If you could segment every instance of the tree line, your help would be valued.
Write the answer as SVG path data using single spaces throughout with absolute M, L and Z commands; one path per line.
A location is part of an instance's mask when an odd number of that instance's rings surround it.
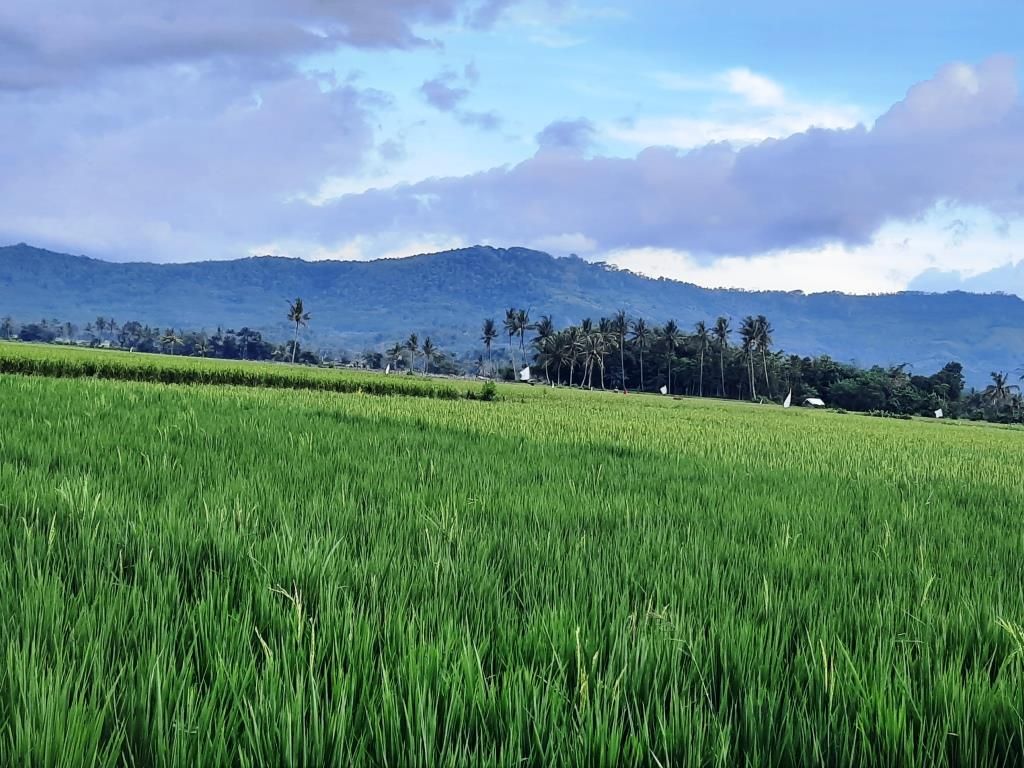
M 478 361 L 480 370 L 490 376 L 513 381 L 522 366 L 530 365 L 543 374 L 538 379 L 557 385 L 679 395 L 779 402 L 791 393 L 796 404 L 818 397 L 834 408 L 897 416 L 934 416 L 939 409 L 947 416 L 1007 422 L 1021 421 L 1024 408 L 1020 387 L 1010 383 L 1007 373 L 992 372 L 992 384 L 982 391 L 966 391 L 962 365 L 954 360 L 929 376 L 908 371 L 908 365 L 864 368 L 834 360 L 828 356 L 804 357 L 774 348 L 773 327 L 765 315 L 745 316 L 734 330 L 732 320 L 721 315 L 712 322 L 700 321 L 686 332 L 673 320 L 654 326 L 641 317 L 632 318 L 623 310 L 595 321 L 586 317 L 578 324 L 558 329 L 549 314 L 533 320 L 528 310 L 509 308 L 500 324 L 493 318 L 484 319 L 481 329 L 482 354 Z M 507 361 L 496 354 L 507 343 Z
M 413 333 L 384 351 L 368 350 L 358 360 L 362 367 L 438 375 L 474 374 L 513 382 L 526 365 L 538 374 L 533 378 L 558 386 L 779 402 L 790 393 L 797 404 L 814 397 L 837 409 L 894 416 L 933 415 L 941 409 L 943 415 L 1008 423 L 1024 421 L 1024 397 L 1005 372 L 992 372 L 992 383 L 982 391 L 966 391 L 962 365 L 951 361 L 930 376 L 908 371 L 908 365 L 862 368 L 824 356 L 810 357 L 788 354 L 774 346 L 773 327 L 764 315 L 744 317 L 735 329 L 730 318 L 720 316 L 712 322 L 701 321 L 685 332 L 673 319 L 657 326 L 622 310 L 596 321 L 586 317 L 578 324 L 558 329 L 550 314 L 532 320 L 529 309 L 508 308 L 500 323 L 494 318 L 485 319 L 481 327 L 481 353 L 462 364 L 428 337 Z M 19 326 L 11 317 L 0 318 L 0 338 L 110 346 L 142 352 L 316 365 L 331 361 L 330 355 L 302 349 L 298 333 L 312 320 L 300 297 L 288 305 L 287 319 L 294 329 L 291 339 L 281 344 L 266 340 L 260 332 L 246 327 L 213 332 L 161 329 L 133 321 L 123 323 L 101 316 L 81 327 L 53 318 Z
M 291 362 L 312 365 L 324 363 L 326 355 L 303 349 L 297 331 L 311 319 L 299 299 L 289 305 L 288 320 L 296 326 L 293 338 L 283 344 L 267 340 L 260 331 L 245 327 L 235 330 L 218 328 L 212 333 L 202 330 L 192 331 L 152 326 L 133 320 L 120 323 L 113 318 L 100 316 L 80 327 L 74 323 L 53 318 L 18 325 L 10 316 L 0 318 L 0 339 L 48 343 L 59 343 L 101 347 L 113 347 L 143 353 L 154 353 L 239 360 Z

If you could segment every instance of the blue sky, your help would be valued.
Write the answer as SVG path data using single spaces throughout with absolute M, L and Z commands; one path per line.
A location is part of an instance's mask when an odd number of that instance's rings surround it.
M 1024 171 L 1024 114 L 1019 93 L 1024 4 L 1005 2 L 736 3 L 592 0 L 383 0 L 204 2 L 197 0 L 98 0 L 87 9 L 72 0 L 11 0 L 0 12 L 0 156 L 7 172 L 0 182 L 0 237 L 117 260 L 183 261 L 270 252 L 307 258 L 378 258 L 474 244 L 523 245 L 708 285 L 863 292 L 959 287 L 1024 291 L 1024 268 L 1017 267 L 1024 238 Z

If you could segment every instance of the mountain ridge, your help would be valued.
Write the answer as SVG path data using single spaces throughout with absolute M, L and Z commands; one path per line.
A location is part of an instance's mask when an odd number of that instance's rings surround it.
M 533 317 L 549 313 L 559 326 L 611 314 L 620 307 L 655 324 L 674 318 L 686 330 L 697 321 L 728 315 L 735 326 L 745 314 L 765 314 L 775 324 L 775 345 L 800 356 L 823 354 L 864 365 L 910 363 L 916 371 L 931 372 L 954 358 L 964 364 L 970 383 L 982 385 L 990 370 L 1016 370 L 1024 361 L 1024 301 L 1011 294 L 933 293 L 910 291 L 888 294 L 861 295 L 706 288 L 665 278 L 652 278 L 574 257 L 558 258 L 530 249 L 481 246 L 377 261 L 311 261 L 279 256 L 254 256 L 231 260 L 156 264 L 139 261 L 118 263 L 20 245 L 0 247 L 0 312 L 24 323 L 51 316 L 83 325 L 99 316 L 188 329 L 248 326 L 285 339 L 287 301 L 301 295 L 313 315 L 309 341 L 354 350 L 389 345 L 415 331 L 456 352 L 477 350 L 480 323 L 488 315 L 500 321 L 507 306 L 530 308 Z

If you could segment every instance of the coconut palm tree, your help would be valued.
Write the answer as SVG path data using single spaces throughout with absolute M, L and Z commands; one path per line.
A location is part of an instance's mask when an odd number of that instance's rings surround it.
M 503 328 L 509 339 L 510 359 L 514 370 L 517 370 L 513 344 L 513 339 L 518 332 L 519 326 L 519 312 L 514 308 L 508 308 L 505 313 L 505 318 L 503 322 Z
M 488 368 L 491 369 L 491 350 L 492 344 L 498 335 L 498 331 L 495 322 L 492 318 L 484 319 L 481 340 L 484 343 L 487 355 Z
M 747 360 L 747 369 L 752 401 L 756 399 L 756 386 L 754 374 L 754 367 L 753 358 L 756 351 L 758 341 L 759 331 L 757 322 L 755 318 L 751 316 L 747 316 L 742 321 L 740 330 L 741 340 L 741 348 Z
M 556 330 L 552 319 L 550 315 L 542 315 L 533 328 L 536 334 L 534 342 L 541 341 L 555 335 Z
M 720 394 L 723 398 L 726 394 L 724 367 L 724 358 L 725 352 L 729 345 L 729 337 L 731 330 L 729 319 L 723 316 L 719 316 L 716 320 L 713 331 L 714 342 L 719 354 L 720 364 L 721 387 Z
M 429 368 L 430 364 L 434 359 L 438 353 L 438 349 L 434 344 L 429 336 L 425 340 L 423 344 L 422 350 L 424 358 L 424 373 L 429 373 Z
M 624 392 L 627 388 L 626 375 L 624 364 L 624 352 L 626 344 L 626 336 L 629 330 L 630 324 L 628 317 L 624 309 L 620 309 L 614 315 L 611 322 L 612 328 L 617 338 L 617 342 L 620 354 L 620 363 L 621 385 Z
M 581 326 L 572 326 L 567 330 L 566 341 L 566 355 L 569 366 L 569 383 L 571 387 L 574 383 L 574 373 L 576 366 L 579 362 L 583 349 L 583 332 Z
M 580 361 L 583 365 L 583 370 L 581 376 L 581 386 L 591 386 L 592 378 L 593 352 L 594 351 L 593 336 L 595 332 L 593 321 L 589 318 L 584 318 L 581 322 L 579 328 L 580 333 L 579 340 L 579 349 Z
M 561 365 L 560 360 L 561 349 L 560 348 L 560 334 L 555 333 L 544 337 L 539 336 L 532 342 L 537 350 L 537 358 L 538 362 L 544 369 L 546 382 L 551 383 L 549 366 L 554 362 L 557 366 L 557 370 L 560 374 Z
M 630 338 L 637 348 L 639 353 L 640 381 L 640 390 L 644 391 L 645 387 L 644 374 L 644 350 L 650 344 L 651 332 L 643 318 L 638 318 L 632 322 Z
M 561 386 L 561 372 L 564 365 L 568 362 L 567 351 L 567 331 L 558 331 L 544 341 L 544 345 L 543 354 L 545 358 L 545 371 L 547 375 L 549 363 L 554 363 L 556 367 L 556 383 Z
M 403 345 L 397 342 L 385 352 L 391 364 L 397 365 L 401 360 L 403 353 Z
M 666 359 L 666 385 L 668 393 L 672 395 L 672 367 L 673 357 L 683 342 L 683 337 L 676 322 L 670 319 L 660 331 L 659 337 L 665 351 Z
M 993 383 L 986 388 L 982 394 L 986 401 L 996 408 L 1000 408 L 1007 403 L 1012 401 L 1014 394 L 1020 391 L 1019 386 L 1009 384 L 1009 378 L 1008 374 L 1000 372 L 994 372 L 990 373 Z
M 581 329 L 583 331 L 582 336 L 583 353 L 586 367 L 585 377 L 588 388 L 593 389 L 592 379 L 595 364 L 601 369 L 601 385 L 604 389 L 604 357 L 607 353 L 606 336 L 600 326 L 595 327 L 588 318 L 585 322 L 585 327 Z
M 418 335 L 415 333 L 411 333 L 404 345 L 406 351 L 410 352 L 410 371 L 415 372 L 415 363 L 416 357 L 420 350 Z
M 176 334 L 174 330 L 169 328 L 165 330 L 164 334 L 161 339 L 162 346 L 169 346 L 171 351 L 172 357 L 175 353 L 175 347 L 182 343 L 182 339 Z
M 546 379 L 550 381 L 548 366 L 552 360 L 556 345 L 553 343 L 556 335 L 554 324 L 550 315 L 542 315 L 540 319 L 533 327 L 536 334 L 531 343 L 543 359 L 543 364 Z
M 520 351 L 524 364 L 526 363 L 525 344 L 524 339 L 526 331 L 534 329 L 530 323 L 529 314 L 529 310 L 525 310 L 519 309 L 516 315 L 516 327 L 520 342 Z
M 756 341 L 761 353 L 764 371 L 766 388 L 769 398 L 772 396 L 768 373 L 766 358 L 767 352 L 773 343 L 772 334 L 774 330 L 767 319 L 764 315 L 758 315 L 756 319 L 757 337 Z
M 695 333 L 694 338 L 696 342 L 699 355 L 700 364 L 699 383 L 699 396 L 703 398 L 704 355 L 711 349 L 711 337 L 707 326 L 704 321 L 699 321 L 695 326 Z
M 301 326 L 306 326 L 310 318 L 310 314 L 306 312 L 301 298 L 296 298 L 294 302 L 289 304 L 288 318 L 290 322 L 294 324 L 294 333 L 291 354 L 291 363 L 295 362 L 298 345 L 298 334 Z
M 613 327 L 612 321 L 607 318 L 602 317 L 599 322 L 597 333 L 600 350 L 600 355 L 597 361 L 601 372 L 601 389 L 605 390 L 605 375 L 606 357 L 610 352 L 614 351 L 614 346 L 617 341 L 617 335 Z
M 11 340 L 14 328 L 13 319 L 9 316 L 5 316 L 1 322 L 0 320 L 0 335 L 4 336 L 9 341 Z

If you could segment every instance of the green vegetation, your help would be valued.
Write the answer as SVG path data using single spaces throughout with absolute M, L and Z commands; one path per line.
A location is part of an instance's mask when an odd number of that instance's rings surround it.
M 737 403 L 498 385 L 497 402 L 57 378 L 0 375 L 0 763 L 41 765 L 903 765 L 1020 765 L 1024 754 L 1024 535 L 1021 528 L 1020 429 L 861 417 Z M 107 353 L 109 358 L 173 371 L 250 370 L 247 365 Z M 309 370 L 300 375 L 352 381 L 397 379 Z M 38 362 L 54 351 L 3 346 L 2 360 L 25 354 Z
M 558 329 L 547 314 L 532 324 L 526 312 L 509 307 L 503 325 L 509 338 L 509 365 L 495 368 L 490 358 L 479 357 L 479 369 L 510 381 L 518 378 L 518 366 L 523 363 L 543 369 L 543 380 L 578 387 L 678 394 L 780 402 L 790 393 L 796 405 L 814 397 L 840 409 L 898 416 L 934 416 L 940 409 L 946 417 L 1009 423 L 1024 423 L 1024 397 L 1005 373 L 992 372 L 992 384 L 982 391 L 966 391 L 962 364 L 952 361 L 928 376 L 908 372 L 906 364 L 865 369 L 835 361 L 826 354 L 812 358 L 786 354 L 774 348 L 773 327 L 765 315 L 742 318 L 738 346 L 733 343 L 730 319 L 720 315 L 711 327 L 704 321 L 696 322 L 693 333 L 685 333 L 673 319 L 660 326 L 649 326 L 643 318 L 630 318 L 624 309 L 595 323 L 587 317 L 580 324 Z M 481 339 L 487 343 L 496 321 L 486 318 Z M 525 352 L 524 337 L 532 332 L 531 357 Z M 512 339 L 518 336 L 521 356 L 517 358 Z M 715 376 L 713 356 L 719 359 Z
M 462 390 L 448 384 L 417 378 L 351 373 L 341 374 L 332 370 L 291 367 L 261 363 L 230 363 L 203 359 L 146 355 L 55 346 L 17 345 L 0 342 L 0 373 L 45 376 L 59 378 L 92 378 L 172 384 L 221 385 L 312 390 L 340 393 L 355 393 L 449 399 L 480 399 L 484 393 L 475 382 Z

